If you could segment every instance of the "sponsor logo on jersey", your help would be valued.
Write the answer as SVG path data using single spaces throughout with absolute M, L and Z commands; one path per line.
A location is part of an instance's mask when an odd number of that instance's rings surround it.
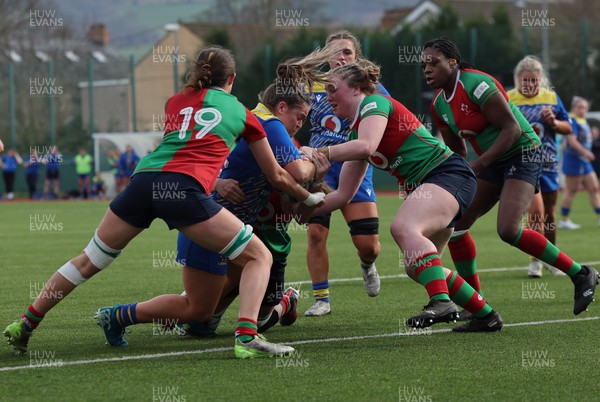
M 371 102 L 367 104 L 361 109 L 360 114 L 361 116 L 368 111 L 377 107 L 377 106 L 376 102 Z
M 531 126 L 535 132 L 540 138 L 544 137 L 545 131 L 543 124 L 542 124 L 538 122 L 529 123 L 531 124 Z
M 317 94 L 316 93 L 315 98 L 316 102 L 320 102 L 320 101 L 323 97 L 323 95 Z
M 325 129 L 332 132 L 337 133 L 340 131 L 341 127 L 341 122 L 337 116 L 333 115 L 325 115 L 321 120 L 321 126 Z
M 444 115 L 443 113 L 442 118 L 448 125 L 449 123 L 449 119 L 447 115 L 445 113 Z
M 484 92 L 489 88 L 490 88 L 489 84 L 488 84 L 484 81 L 485 82 L 481 82 L 476 88 L 474 92 L 474 95 L 478 100 Z

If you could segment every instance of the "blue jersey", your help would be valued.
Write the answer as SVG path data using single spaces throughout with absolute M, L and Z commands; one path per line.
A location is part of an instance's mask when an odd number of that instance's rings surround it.
M 140 160 L 140 158 L 134 149 L 131 154 L 126 153 L 128 152 L 123 152 L 120 156 L 118 163 L 118 172 L 124 177 L 128 177 L 132 176 L 134 172 L 136 167 Z
M 6 172 L 15 172 L 17 168 L 18 162 L 16 156 L 5 155 L 1 157 L 3 164 L 3 170 Z
M 40 162 L 36 159 L 35 155 L 34 157 L 30 157 L 30 160 L 28 166 L 27 166 L 25 171 L 26 175 L 37 175 L 39 172 Z
M 591 151 L 592 147 L 593 141 L 592 131 L 590 126 L 586 119 L 570 115 L 571 119 L 571 124 L 573 129 L 573 133 L 576 137 L 578 142 L 585 148 Z M 589 162 L 584 157 L 570 146 L 567 141 L 567 144 L 565 150 L 565 155 L 569 154 L 570 155 L 578 157 L 581 161 Z
M 313 148 L 336 145 L 347 141 L 351 129 L 350 124 L 353 123 L 349 120 L 337 117 L 334 113 L 327 99 L 324 83 L 317 83 L 313 88 L 313 98 L 311 104 L 311 110 L 309 114 L 310 124 L 311 124 L 309 146 Z M 389 96 L 388 91 L 380 84 L 376 84 L 377 92 Z
M 272 187 L 256 161 L 246 141 L 242 139 L 228 157 L 220 175 L 221 179 L 234 179 L 238 181 L 241 188 L 245 195 L 245 200 L 239 204 L 232 204 L 217 193 L 213 191 L 212 196 L 215 201 L 226 208 L 246 224 L 252 224 L 256 219 L 260 211 L 267 203 L 272 190 Z M 289 134 L 281 121 L 277 118 L 263 105 L 259 103 L 252 113 L 256 116 L 266 132 L 268 141 L 278 163 L 282 167 L 293 161 L 301 158 L 299 151 L 293 143 Z
M 555 130 L 549 125 L 543 121 L 541 113 L 543 109 L 547 107 L 551 109 L 557 120 L 565 121 L 569 122 L 569 116 L 560 98 L 556 92 L 544 88 L 540 88 L 536 96 L 529 98 L 522 95 L 517 89 L 513 89 L 507 92 L 508 98 L 519 110 L 527 120 L 540 138 L 542 143 L 542 168 L 543 172 L 558 172 L 558 144 Z

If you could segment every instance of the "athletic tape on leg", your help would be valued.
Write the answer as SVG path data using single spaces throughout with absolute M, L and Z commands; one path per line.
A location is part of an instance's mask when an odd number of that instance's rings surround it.
M 100 240 L 97 234 L 97 229 L 92 239 L 84 250 L 85 253 L 96 268 L 100 269 L 104 268 L 114 261 L 114 260 L 121 252 L 121 250 L 117 250 L 110 247 Z
M 74 285 L 77 286 L 86 281 L 88 278 L 83 277 L 77 268 L 69 261 L 56 271 L 63 276 L 63 277 Z
M 252 237 L 253 228 L 249 225 L 244 225 L 237 234 L 230 242 L 226 247 L 222 249 L 219 253 L 227 256 L 231 260 L 236 258 L 243 252 L 247 245 L 250 241 Z

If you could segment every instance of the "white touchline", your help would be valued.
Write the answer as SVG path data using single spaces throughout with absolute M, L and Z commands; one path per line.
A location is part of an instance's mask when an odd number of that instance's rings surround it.
M 107 358 L 102 358 L 85 360 L 63 361 L 56 365 L 46 364 L 0 367 L 0 372 L 28 369 L 51 368 L 58 368 L 66 366 L 72 366 L 110 362 L 116 362 L 151 359 L 164 358 L 188 355 L 214 353 L 234 350 L 232 347 L 222 347 L 220 348 L 215 348 L 196 350 L 161 353 Z M 422 335 L 416 335 L 410 332 L 405 333 L 399 332 L 394 333 L 378 334 L 359 336 L 316 339 L 295 341 L 296 342 L 285 342 L 289 345 L 296 345 L 333 342 L 371 339 L 392 337 L 409 336 L 424 336 Z M 515 327 L 567 323 L 571 323 L 587 321 L 600 320 L 600 316 L 584 317 L 586 318 L 564 319 L 512 323 L 504 324 L 504 327 Z M 451 332 L 451 328 L 435 330 L 428 331 L 428 334 L 442 333 Z

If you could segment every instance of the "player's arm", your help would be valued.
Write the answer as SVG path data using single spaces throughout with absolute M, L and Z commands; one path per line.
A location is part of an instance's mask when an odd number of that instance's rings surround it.
M 542 118 L 548 119 L 547 123 L 552 127 L 557 134 L 567 135 L 573 132 L 573 128 L 571 124 L 569 116 L 560 97 L 556 94 L 557 99 L 557 103 L 555 108 L 546 108 L 542 110 Z
M 577 139 L 576 135 L 567 135 L 566 138 L 569 146 L 582 156 L 584 158 L 589 161 L 591 161 L 595 160 L 595 155 L 589 150 L 582 145 Z
M 521 134 L 521 129 L 511 110 L 508 102 L 499 91 L 490 96 L 482 107 L 482 113 L 489 123 L 500 129 L 498 136 L 490 148 L 477 159 L 470 164 L 473 169 L 477 174 L 490 164 L 496 161 L 509 150 L 512 145 L 517 141 Z
M 293 161 L 286 164 L 284 168 L 297 182 L 302 183 L 306 183 L 312 181 L 315 176 L 316 171 L 315 166 L 312 162 L 302 159 L 297 159 Z
M 294 179 L 285 169 L 281 168 L 277 162 L 266 137 L 248 143 L 249 147 L 259 166 L 264 173 L 271 184 L 276 188 L 284 192 L 294 198 L 303 202 L 308 205 L 312 205 L 319 204 L 324 196 L 324 193 L 319 193 L 311 194 L 299 184 Z
M 343 164 L 340 175 L 338 188 L 335 191 L 328 193 L 324 200 L 324 204 L 314 210 L 313 215 L 321 215 L 344 207 L 350 202 L 358 190 L 363 179 L 367 171 L 368 163 L 364 160 L 356 160 L 354 161 L 348 161 Z
M 466 158 L 467 156 L 467 148 L 465 142 L 465 140 L 456 136 L 449 127 L 442 127 L 439 129 L 443 139 L 446 145 L 454 152 Z
M 375 152 L 381 141 L 388 122 L 388 118 L 381 115 L 369 115 L 362 120 L 358 128 L 358 138 L 347 142 L 326 148 L 329 153 L 329 159 L 333 161 L 349 161 L 365 159 L 369 157 Z

